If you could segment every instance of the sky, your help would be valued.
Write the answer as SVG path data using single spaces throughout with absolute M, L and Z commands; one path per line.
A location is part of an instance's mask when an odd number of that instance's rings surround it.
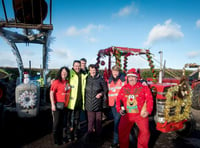
M 52 50 L 49 54 L 48 68 L 58 68 L 65 66 L 72 67 L 73 60 L 78 60 L 83 57 L 87 59 L 87 65 L 96 63 L 97 54 L 100 49 L 104 49 L 113 46 L 134 48 L 149 49 L 152 54 L 155 63 L 155 67 L 159 69 L 159 64 L 160 56 L 159 51 L 163 51 L 163 60 L 166 60 L 166 68 L 182 69 L 186 63 L 195 63 L 200 64 L 200 12 L 200 0 L 53 0 L 52 13 L 52 18 L 53 30 L 51 36 L 52 39 L 50 47 Z M 42 46 L 33 44 L 17 44 L 23 61 L 24 67 L 28 67 L 30 59 L 32 67 L 39 68 L 42 63 Z M 0 39 L 0 66 L 6 66 L 17 67 L 17 65 L 15 57 L 11 51 L 11 48 L 1 36 Z M 145 56 L 133 56 L 128 58 L 128 68 L 148 68 L 148 63 Z M 8 6 L 8 17 L 12 15 L 13 11 L 9 0 L 5 0 Z M 0 2 L 0 19 L 4 18 L 2 6 Z M 44 23 L 49 23 L 48 16 L 44 21 Z M 103 61 L 107 61 L 106 56 L 103 60 Z M 111 61 L 115 61 L 113 57 Z M 106 65 L 100 68 L 105 68 Z

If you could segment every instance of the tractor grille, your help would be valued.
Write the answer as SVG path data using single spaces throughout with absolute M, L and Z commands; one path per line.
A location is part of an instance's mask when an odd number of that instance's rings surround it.
M 164 112 L 165 104 L 166 100 L 164 99 L 156 99 L 156 117 L 155 115 L 156 119 L 155 118 L 156 122 L 164 123 L 165 122 L 165 118 L 163 117 L 165 117 Z

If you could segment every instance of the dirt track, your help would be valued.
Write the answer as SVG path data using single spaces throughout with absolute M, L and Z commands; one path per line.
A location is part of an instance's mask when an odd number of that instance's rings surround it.
M 16 112 L 6 112 L 5 120 L 1 123 L 4 128 L 0 132 L 1 137 L 0 144 L 0 148 L 6 148 L 10 147 L 15 148 L 49 148 L 54 147 L 52 139 L 52 131 L 51 133 L 52 125 L 52 118 L 50 109 L 40 113 L 39 117 L 32 119 L 19 119 L 16 114 Z M 200 129 L 196 129 L 189 137 L 185 138 L 181 138 L 177 136 L 175 132 L 169 133 L 161 133 L 155 129 L 155 123 L 152 121 L 150 121 L 151 131 L 151 137 L 149 145 L 150 148 L 200 148 Z M 83 137 L 77 141 L 65 144 L 59 147 L 63 148 L 67 147 L 68 148 L 108 148 L 112 141 L 112 135 L 113 123 L 112 119 L 107 121 L 103 122 L 103 135 L 101 139 L 98 143 L 94 142 L 86 143 Z M 135 147 L 136 143 L 132 142 L 130 147 Z M 199 112 L 195 112 L 195 116 L 198 115 L 199 117 Z

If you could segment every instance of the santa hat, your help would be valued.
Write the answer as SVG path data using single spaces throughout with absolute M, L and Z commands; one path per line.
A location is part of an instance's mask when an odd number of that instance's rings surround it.
M 127 74 L 127 77 L 130 76 L 138 77 L 138 74 L 135 68 L 133 68 L 129 70 Z

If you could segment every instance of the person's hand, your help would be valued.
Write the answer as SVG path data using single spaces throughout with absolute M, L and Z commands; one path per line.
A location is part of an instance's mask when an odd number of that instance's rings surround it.
M 146 111 L 145 111 L 141 113 L 141 115 L 144 119 L 145 118 L 150 114 Z
M 119 111 L 120 115 L 124 116 L 126 113 L 122 110 Z
M 99 93 L 96 95 L 96 98 L 99 98 L 97 99 L 101 98 L 102 94 L 103 93 Z
M 147 82 L 143 81 L 142 84 L 144 86 L 148 86 Z
M 56 111 L 56 107 L 55 104 L 52 104 L 51 106 L 51 110 L 54 111 Z

